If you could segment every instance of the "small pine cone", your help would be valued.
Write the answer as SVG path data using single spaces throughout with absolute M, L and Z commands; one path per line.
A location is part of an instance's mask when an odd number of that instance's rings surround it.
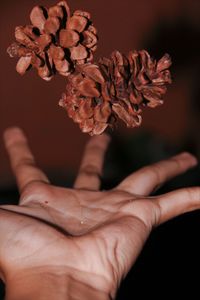
M 91 135 L 96 135 L 100 134 L 109 126 L 113 126 L 118 117 L 125 122 L 128 127 L 135 127 L 140 125 L 142 121 L 141 113 L 144 106 L 148 106 L 153 108 L 163 103 L 162 97 L 166 91 L 166 84 L 171 83 L 170 73 L 168 69 L 171 64 L 171 59 L 167 53 L 157 62 L 151 58 L 147 52 L 143 50 L 141 51 L 131 51 L 127 57 L 117 51 L 113 51 L 110 58 L 101 58 L 98 64 L 87 64 L 77 67 L 75 72 L 68 77 L 66 89 L 59 104 L 67 110 L 68 114 L 74 121 L 78 123 L 83 132 L 87 132 Z
M 97 32 L 90 19 L 90 14 L 86 12 L 77 10 L 70 17 L 70 11 L 66 1 L 62 1 L 48 9 L 38 6 L 34 7 L 30 14 L 30 18 L 32 25 L 20 26 L 16 27 L 15 34 L 16 42 L 9 47 L 7 51 L 11 57 L 20 57 L 16 68 L 19 73 L 23 75 L 31 66 L 35 67 L 38 71 L 39 76 L 46 80 L 50 80 L 56 72 L 63 76 L 68 76 L 74 69 L 75 65 L 82 64 L 89 62 L 93 59 L 93 53 L 97 47 Z

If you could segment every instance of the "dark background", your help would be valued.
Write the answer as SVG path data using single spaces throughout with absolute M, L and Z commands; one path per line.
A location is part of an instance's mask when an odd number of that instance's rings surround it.
M 154 0 L 128 0 L 120 1 L 108 0 L 72 0 L 68 2 L 72 10 L 79 9 L 89 11 L 99 34 L 99 46 L 96 55 L 96 60 L 101 56 L 108 56 L 113 50 L 117 49 L 125 53 L 132 49 L 147 49 L 157 60 L 167 51 L 172 57 L 173 65 L 171 69 L 173 76 L 173 82 L 165 98 L 165 105 L 154 110 L 146 109 L 143 113 L 143 123 L 140 129 L 128 129 L 120 124 L 117 131 L 113 132 L 113 139 L 106 158 L 105 171 L 103 181 L 103 188 L 110 188 L 131 172 L 149 163 L 157 161 L 184 150 L 192 151 L 200 159 L 200 122 L 199 118 L 200 110 L 200 78 L 199 74 L 200 60 L 200 0 L 170 0 L 166 1 Z M 52 182 L 59 185 L 70 186 L 73 182 L 80 160 L 84 146 L 89 137 L 81 133 L 77 125 L 72 122 L 57 104 L 61 94 L 65 87 L 65 78 L 58 77 L 48 83 L 39 78 L 34 71 L 27 73 L 23 78 L 15 72 L 16 60 L 11 60 L 6 53 L 7 46 L 14 40 L 14 29 L 16 25 L 29 24 L 29 13 L 34 5 L 41 4 L 49 7 L 57 1 L 43 0 L 20 0 L 16 1 L 2 0 L 0 4 L 0 46 L 1 73 L 0 88 L 0 133 L 1 137 L 5 127 L 16 125 L 22 127 L 28 136 L 30 144 L 39 164 L 48 175 Z M 137 262 L 123 283 L 117 299 L 141 299 L 145 296 L 161 299 L 165 296 L 172 297 L 176 293 L 178 298 L 188 293 L 188 299 L 199 299 L 199 278 L 198 273 L 200 266 L 199 256 L 200 252 L 200 212 L 198 211 L 177 218 L 161 226 L 153 232 Z M 1 203 L 10 203 L 17 202 L 18 195 L 1 138 L 0 143 L 0 195 Z M 161 193 L 184 186 L 199 185 L 199 166 L 193 170 L 171 181 L 157 193 Z M 161 294 L 158 290 L 158 285 L 161 289 Z

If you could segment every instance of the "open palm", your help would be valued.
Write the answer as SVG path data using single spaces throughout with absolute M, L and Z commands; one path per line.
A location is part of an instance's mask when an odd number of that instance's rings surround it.
M 13 171 L 16 177 L 20 193 L 19 205 L 0 205 L 0 268 L 2 278 L 6 281 L 16 277 L 22 271 L 39 267 L 48 268 L 58 268 L 77 273 L 80 278 L 87 282 L 87 278 L 95 283 L 98 277 L 101 287 L 113 297 L 122 279 L 127 273 L 136 259 L 150 233 L 152 228 L 180 214 L 200 207 L 200 188 L 189 188 L 171 192 L 162 196 L 149 197 L 153 190 L 169 179 L 196 165 L 196 159 L 188 153 L 183 153 L 172 158 L 141 169 L 128 177 L 113 189 L 106 191 L 100 191 L 100 180 L 105 152 L 109 143 L 109 138 L 106 134 L 96 137 L 92 137 L 86 147 L 82 162 L 73 189 L 57 187 L 50 185 L 48 178 L 36 165 L 23 132 L 17 128 L 13 128 L 6 131 L 5 136 L 5 142 L 10 158 Z

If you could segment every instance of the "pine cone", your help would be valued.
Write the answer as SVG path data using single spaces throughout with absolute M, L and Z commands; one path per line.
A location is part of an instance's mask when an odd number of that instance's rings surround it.
M 78 10 L 74 12 L 72 16 L 70 16 L 70 11 L 66 1 L 61 1 L 56 5 L 47 9 L 43 7 L 39 6 L 34 7 L 30 14 L 30 18 L 32 25 L 20 26 L 16 27 L 15 34 L 16 42 L 11 45 L 7 51 L 12 58 L 16 56 L 20 57 L 16 68 L 19 73 L 23 75 L 31 66 L 35 67 L 38 71 L 39 76 L 46 80 L 50 80 L 57 71 L 60 75 L 67 76 L 73 71 L 75 65 L 90 62 L 93 58 L 93 53 L 97 47 L 97 32 L 90 19 L 90 14 L 86 12 Z
M 96 135 L 100 134 L 109 126 L 113 126 L 117 118 L 124 121 L 128 127 L 135 127 L 140 125 L 142 121 L 141 113 L 144 106 L 148 106 L 153 108 L 163 103 L 162 97 L 166 91 L 166 84 L 171 83 L 170 73 L 168 69 L 171 64 L 171 59 L 167 53 L 157 62 L 151 58 L 149 54 L 144 50 L 140 51 L 131 51 L 127 57 L 116 50 L 112 53 L 110 58 L 101 58 L 98 64 L 92 64 L 90 63 L 77 67 L 75 72 L 67 78 L 67 83 L 66 90 L 58 104 L 67 110 L 68 114 L 74 121 L 78 123 L 83 132 L 87 132 L 91 135 Z

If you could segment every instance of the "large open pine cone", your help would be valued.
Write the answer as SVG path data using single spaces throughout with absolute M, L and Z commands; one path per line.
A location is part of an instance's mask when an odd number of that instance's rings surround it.
M 31 66 L 35 67 L 38 71 L 39 76 L 46 80 L 50 80 L 55 73 L 56 72 L 64 76 L 68 76 L 74 68 L 75 65 L 87 63 L 93 59 L 93 53 L 96 49 L 97 45 L 97 32 L 90 19 L 90 14 L 86 12 L 78 10 L 74 12 L 72 16 L 70 16 L 70 11 L 66 1 L 61 1 L 56 5 L 47 9 L 43 7 L 39 6 L 34 7 L 30 15 L 32 25 L 22 26 L 16 27 L 15 36 L 17 42 L 12 44 L 7 50 L 11 57 L 17 56 L 20 57 L 16 69 L 20 74 L 24 74 Z
M 151 58 L 147 51 L 143 50 L 141 51 L 131 51 L 127 57 L 116 50 L 112 53 L 110 58 L 101 58 L 98 64 L 92 64 L 90 63 L 77 67 L 76 71 L 67 78 L 67 83 L 66 90 L 60 101 L 60 105 L 64 107 L 67 111 L 69 116 L 78 124 L 83 132 L 87 132 L 91 135 L 101 134 L 108 126 L 112 126 L 116 119 L 119 118 L 125 122 L 128 127 L 140 126 L 142 120 L 141 115 L 141 108 L 145 106 L 155 107 L 163 103 L 162 98 L 166 91 L 166 84 L 171 83 L 171 77 L 168 69 L 171 64 L 171 59 L 167 53 L 157 62 Z

